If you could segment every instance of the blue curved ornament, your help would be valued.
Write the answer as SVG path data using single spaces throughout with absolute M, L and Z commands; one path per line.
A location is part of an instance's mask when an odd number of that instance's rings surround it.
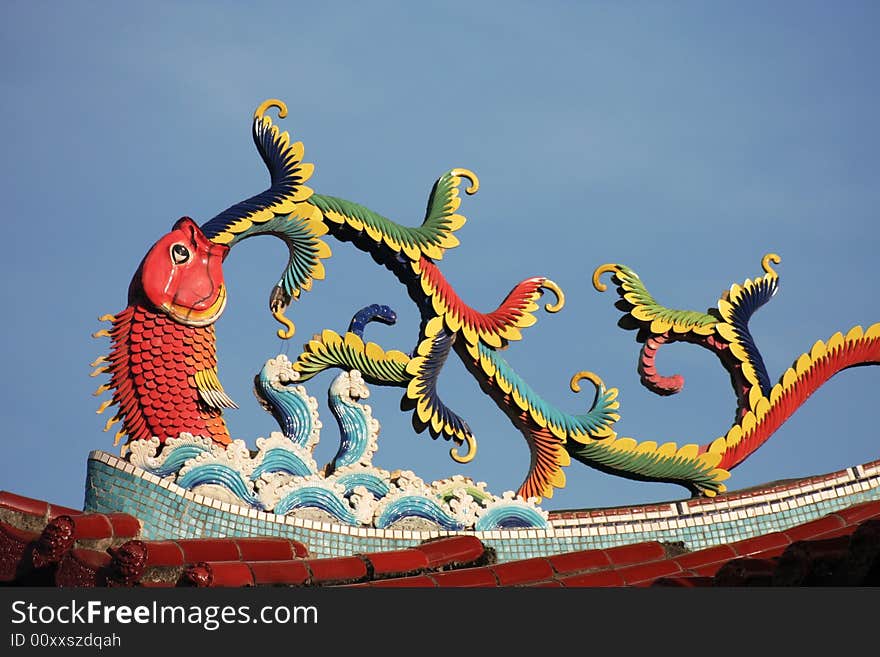
M 155 468 L 143 467 L 146 471 L 163 478 L 176 473 L 184 466 L 187 461 L 196 457 L 203 453 L 210 452 L 210 448 L 204 446 L 189 444 L 183 444 L 171 449 L 160 465 Z
M 384 498 L 390 490 L 389 483 L 376 475 L 364 472 L 354 472 L 338 476 L 333 480 L 345 487 L 345 496 L 349 496 L 357 486 L 362 486 L 378 500 Z
M 294 383 L 284 384 L 275 381 L 272 375 L 277 359 L 270 359 L 261 369 L 255 380 L 254 392 L 277 421 L 284 435 L 296 444 L 306 449 L 314 428 L 313 413 L 307 399 L 307 395 L 297 391 Z
M 465 528 L 462 523 L 445 512 L 435 501 L 422 496 L 407 495 L 393 501 L 388 504 L 374 521 L 374 525 L 378 528 L 387 528 L 394 523 L 407 518 L 419 518 L 434 522 L 446 530 L 461 530 Z
M 536 510 L 519 505 L 504 505 L 487 510 L 476 522 L 474 529 L 478 531 L 531 528 L 546 528 L 548 524 L 545 518 Z
M 254 508 L 263 510 L 265 505 L 252 493 L 241 473 L 228 466 L 217 463 L 207 463 L 201 465 L 197 465 L 178 478 L 177 484 L 186 489 L 191 490 L 199 485 L 212 484 L 221 486 L 229 490 L 246 504 Z
M 315 471 L 295 453 L 289 450 L 278 448 L 274 448 L 266 452 L 263 459 L 259 465 L 255 467 L 250 477 L 253 482 L 263 474 L 279 472 L 296 476 L 306 476 L 311 474 L 315 474 Z
M 365 459 L 370 443 L 371 436 L 370 417 L 365 408 L 354 400 L 350 385 L 351 377 L 350 373 L 342 373 L 333 380 L 328 393 L 330 410 L 337 422 L 340 432 L 340 446 L 330 465 L 331 472 L 349 465 L 355 464 Z
M 306 486 L 294 490 L 283 497 L 274 507 L 274 513 L 283 515 L 297 509 L 310 508 L 315 508 L 328 513 L 343 523 L 350 525 L 358 525 L 357 520 L 349 505 L 334 492 L 320 486 Z

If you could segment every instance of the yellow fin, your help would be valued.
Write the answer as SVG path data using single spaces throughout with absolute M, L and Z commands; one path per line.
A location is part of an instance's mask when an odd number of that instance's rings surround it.
M 321 340 L 325 345 L 332 346 L 338 345 L 342 342 L 342 338 L 338 334 L 333 331 L 329 329 L 323 329 L 321 336 Z
M 722 338 L 729 343 L 731 343 L 737 340 L 737 336 L 734 328 L 732 325 L 725 323 L 716 323 L 715 329 L 721 338 Z
M 726 441 L 725 437 L 719 437 L 711 443 L 708 449 L 709 452 L 714 453 L 721 455 L 726 451 Z
M 627 437 L 623 437 L 615 441 L 612 445 L 615 449 L 623 451 L 631 451 L 637 446 L 637 442 L 633 438 Z
M 738 425 L 734 425 L 728 432 L 726 436 L 726 442 L 729 449 L 735 446 L 742 440 L 742 428 Z
M 354 333 L 347 332 L 345 335 L 344 340 L 345 345 L 358 353 L 363 353 L 364 349 L 364 342 L 359 336 Z
M 764 397 L 759 386 L 754 384 L 749 391 L 749 409 L 755 409 L 760 400 Z
M 366 356 L 372 360 L 381 361 L 385 359 L 385 353 L 383 349 L 377 344 L 373 342 L 367 342 L 365 345 L 365 352 Z
M 861 326 L 857 325 L 850 329 L 846 336 L 846 341 L 857 341 L 863 337 L 863 330 Z
M 724 481 L 730 477 L 730 472 L 725 469 L 718 468 L 713 470 L 709 473 L 715 481 Z M 719 492 L 724 492 L 727 488 L 724 486 L 719 486 Z
M 663 444 L 659 447 L 658 452 L 658 456 L 665 458 L 669 458 L 673 456 L 676 452 L 678 447 L 675 442 L 670 441 Z
M 775 405 L 781 397 L 783 392 L 783 386 L 778 383 L 773 386 L 771 390 L 770 399 L 770 404 Z
M 752 411 L 748 411 L 743 417 L 739 425 L 742 427 L 743 436 L 752 433 L 757 423 L 755 415 Z
M 755 413 L 758 419 L 758 420 L 762 420 L 769 412 L 771 408 L 770 402 L 766 398 L 762 396 L 758 401 L 754 408 Z
M 797 360 L 795 366 L 796 373 L 800 375 L 804 373 L 809 370 L 812 364 L 809 354 L 802 354 Z

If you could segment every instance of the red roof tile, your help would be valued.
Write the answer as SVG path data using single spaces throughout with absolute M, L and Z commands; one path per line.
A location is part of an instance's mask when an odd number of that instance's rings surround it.
M 284 561 L 266 561 L 252 562 L 248 564 L 253 574 L 255 585 L 279 585 L 302 586 L 309 582 L 311 578 L 311 573 L 305 562 L 301 560 L 286 560 Z
M 433 568 L 449 566 L 456 564 L 470 564 L 483 557 L 485 552 L 485 547 L 479 539 L 470 535 L 461 535 L 427 541 L 413 548 L 423 553 L 427 558 L 429 567 Z
M 633 564 L 662 559 L 667 556 L 666 550 L 662 544 L 654 541 L 627 545 L 606 549 L 605 552 L 612 565 L 619 566 Z
M 112 535 L 114 539 L 127 538 L 133 538 L 140 535 L 141 527 L 141 522 L 135 517 L 131 515 L 123 513 L 111 513 L 106 515 L 112 527 Z M 75 516 L 75 521 L 78 523 L 83 516 Z
M 841 517 L 846 525 L 858 524 L 865 520 L 873 518 L 880 517 L 880 500 L 875 501 L 870 501 L 837 511 L 832 515 Z
M 430 577 L 426 575 L 416 575 L 416 576 L 386 579 L 370 582 L 369 585 L 375 587 L 395 587 L 393 588 L 403 587 L 407 588 L 426 587 L 432 588 L 437 587 L 437 583 Z
M 168 540 L 164 541 L 148 541 L 135 540 L 125 543 L 116 550 L 118 554 L 126 548 L 137 548 L 143 551 L 145 567 L 166 566 L 181 566 L 186 563 L 183 550 L 177 541 Z
M 20 495 L 7 491 L 0 491 L 0 508 L 6 508 L 17 512 L 44 518 L 50 520 L 60 515 L 78 515 L 83 513 L 83 511 L 49 503 L 45 501 Z
M 588 570 L 592 570 L 612 565 L 606 553 L 602 550 L 586 550 L 582 551 L 564 553 L 548 557 L 548 560 L 556 572 L 560 574 L 573 573 Z
M 546 558 L 533 558 L 524 560 L 497 564 L 489 567 L 494 574 L 500 586 L 508 586 L 532 582 L 537 582 L 552 579 L 555 572 Z
M 184 561 L 188 563 L 195 563 L 205 561 L 240 561 L 240 554 L 236 541 L 223 538 L 208 538 L 204 539 L 182 539 L 176 541 L 183 553 Z
M 557 580 L 567 587 L 619 587 L 625 585 L 624 579 L 617 570 L 604 570 L 590 573 L 571 575 L 557 578 Z
M 73 523 L 74 539 L 95 539 L 112 538 L 114 534 L 113 530 L 113 526 L 108 516 L 101 514 L 85 514 L 78 516 L 63 515 L 51 522 L 55 523 L 61 519 L 68 519 Z M 128 534 L 129 538 L 137 535 L 137 530 L 133 533 Z
M 635 585 L 643 583 L 650 583 L 659 578 L 681 573 L 683 569 L 672 559 L 637 564 L 618 569 L 617 572 L 623 579 L 625 585 Z
M 499 585 L 492 572 L 486 568 L 469 568 L 467 569 L 445 571 L 430 576 L 436 583 L 439 587 L 494 587 Z
M 375 578 L 387 577 L 400 574 L 425 570 L 429 568 L 428 556 L 423 551 L 415 549 L 398 550 L 361 555 L 369 564 Z
M 842 518 L 836 515 L 827 515 L 815 520 L 787 529 L 783 533 L 793 542 L 806 539 L 811 539 L 844 526 L 846 526 Z
M 0 491 L 0 506 L 25 514 L 41 517 L 48 517 L 49 505 L 47 502 L 19 495 L 6 491 Z
M 241 560 L 246 561 L 264 561 L 303 558 L 308 558 L 309 553 L 305 545 L 298 541 L 282 538 L 239 538 L 234 540 L 238 547 Z
M 327 584 L 353 582 L 365 579 L 368 573 L 365 561 L 357 556 L 306 560 L 312 574 L 311 584 Z
M 736 553 L 739 557 L 760 556 L 767 558 L 780 555 L 790 543 L 789 537 L 781 532 L 773 532 L 763 535 L 754 537 L 731 543 L 730 546 Z
M 683 570 L 693 569 L 698 567 L 726 561 L 737 556 L 737 552 L 729 545 L 725 544 L 677 556 L 674 560 L 680 565 Z

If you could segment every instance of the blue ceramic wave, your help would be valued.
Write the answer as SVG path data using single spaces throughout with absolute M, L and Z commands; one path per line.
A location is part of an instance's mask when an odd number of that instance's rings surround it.
M 346 501 L 328 489 L 316 486 L 305 486 L 286 494 L 275 506 L 273 511 L 277 514 L 285 514 L 295 509 L 308 508 L 317 508 L 330 514 L 345 524 L 354 525 L 358 524 L 355 516 Z
M 541 514 L 533 509 L 518 505 L 494 507 L 486 512 L 477 520 L 474 529 L 478 531 L 483 531 L 507 529 L 538 528 L 547 528 L 547 522 Z
M 210 452 L 209 448 L 202 446 L 190 444 L 185 444 L 177 447 L 167 453 L 167 457 L 159 467 L 155 468 L 144 468 L 149 472 L 160 477 L 165 477 L 177 473 L 183 466 L 187 460 L 194 458 L 205 452 Z
M 385 528 L 402 519 L 413 517 L 421 518 L 435 523 L 447 530 L 460 530 L 465 528 L 463 524 L 445 512 L 435 501 L 422 496 L 408 495 L 395 500 L 386 506 L 374 523 L 377 528 Z
M 341 484 L 345 487 L 345 496 L 350 495 L 356 486 L 363 486 L 377 499 L 381 499 L 387 495 L 390 489 L 389 484 L 378 476 L 368 473 L 357 472 L 342 475 L 335 478 L 335 481 Z
M 255 380 L 255 393 L 268 404 L 271 413 L 278 423 L 284 435 L 298 445 L 306 447 L 313 428 L 313 421 L 312 412 L 306 400 L 293 389 L 295 384 L 283 385 L 272 382 L 268 373 L 268 362 L 261 370 Z
M 223 464 L 213 463 L 208 463 L 197 465 L 178 478 L 177 484 L 186 489 L 190 490 L 197 486 L 207 484 L 219 485 L 231 491 L 247 505 L 261 510 L 265 507 L 249 488 L 242 474 L 236 470 Z
M 336 392 L 337 385 L 331 385 L 329 397 L 329 403 L 330 409 L 336 420 L 340 430 L 340 446 L 332 462 L 332 469 L 336 470 L 359 462 L 363 457 L 369 445 L 370 433 L 368 417 L 363 407 L 349 398 Z
M 304 476 L 315 473 L 311 466 L 305 462 L 295 453 L 285 449 L 279 448 L 274 448 L 266 452 L 263 459 L 258 466 L 257 465 L 249 478 L 253 481 L 257 479 L 263 474 L 279 472 L 296 476 Z

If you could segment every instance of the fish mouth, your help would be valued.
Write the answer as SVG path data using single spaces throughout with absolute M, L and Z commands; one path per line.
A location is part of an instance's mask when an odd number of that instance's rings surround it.
M 226 284 L 221 284 L 215 301 L 208 307 L 203 310 L 198 310 L 193 308 L 180 305 L 168 301 L 162 304 L 161 308 L 169 317 L 182 324 L 194 327 L 201 327 L 209 325 L 215 322 L 224 311 L 227 300 Z

